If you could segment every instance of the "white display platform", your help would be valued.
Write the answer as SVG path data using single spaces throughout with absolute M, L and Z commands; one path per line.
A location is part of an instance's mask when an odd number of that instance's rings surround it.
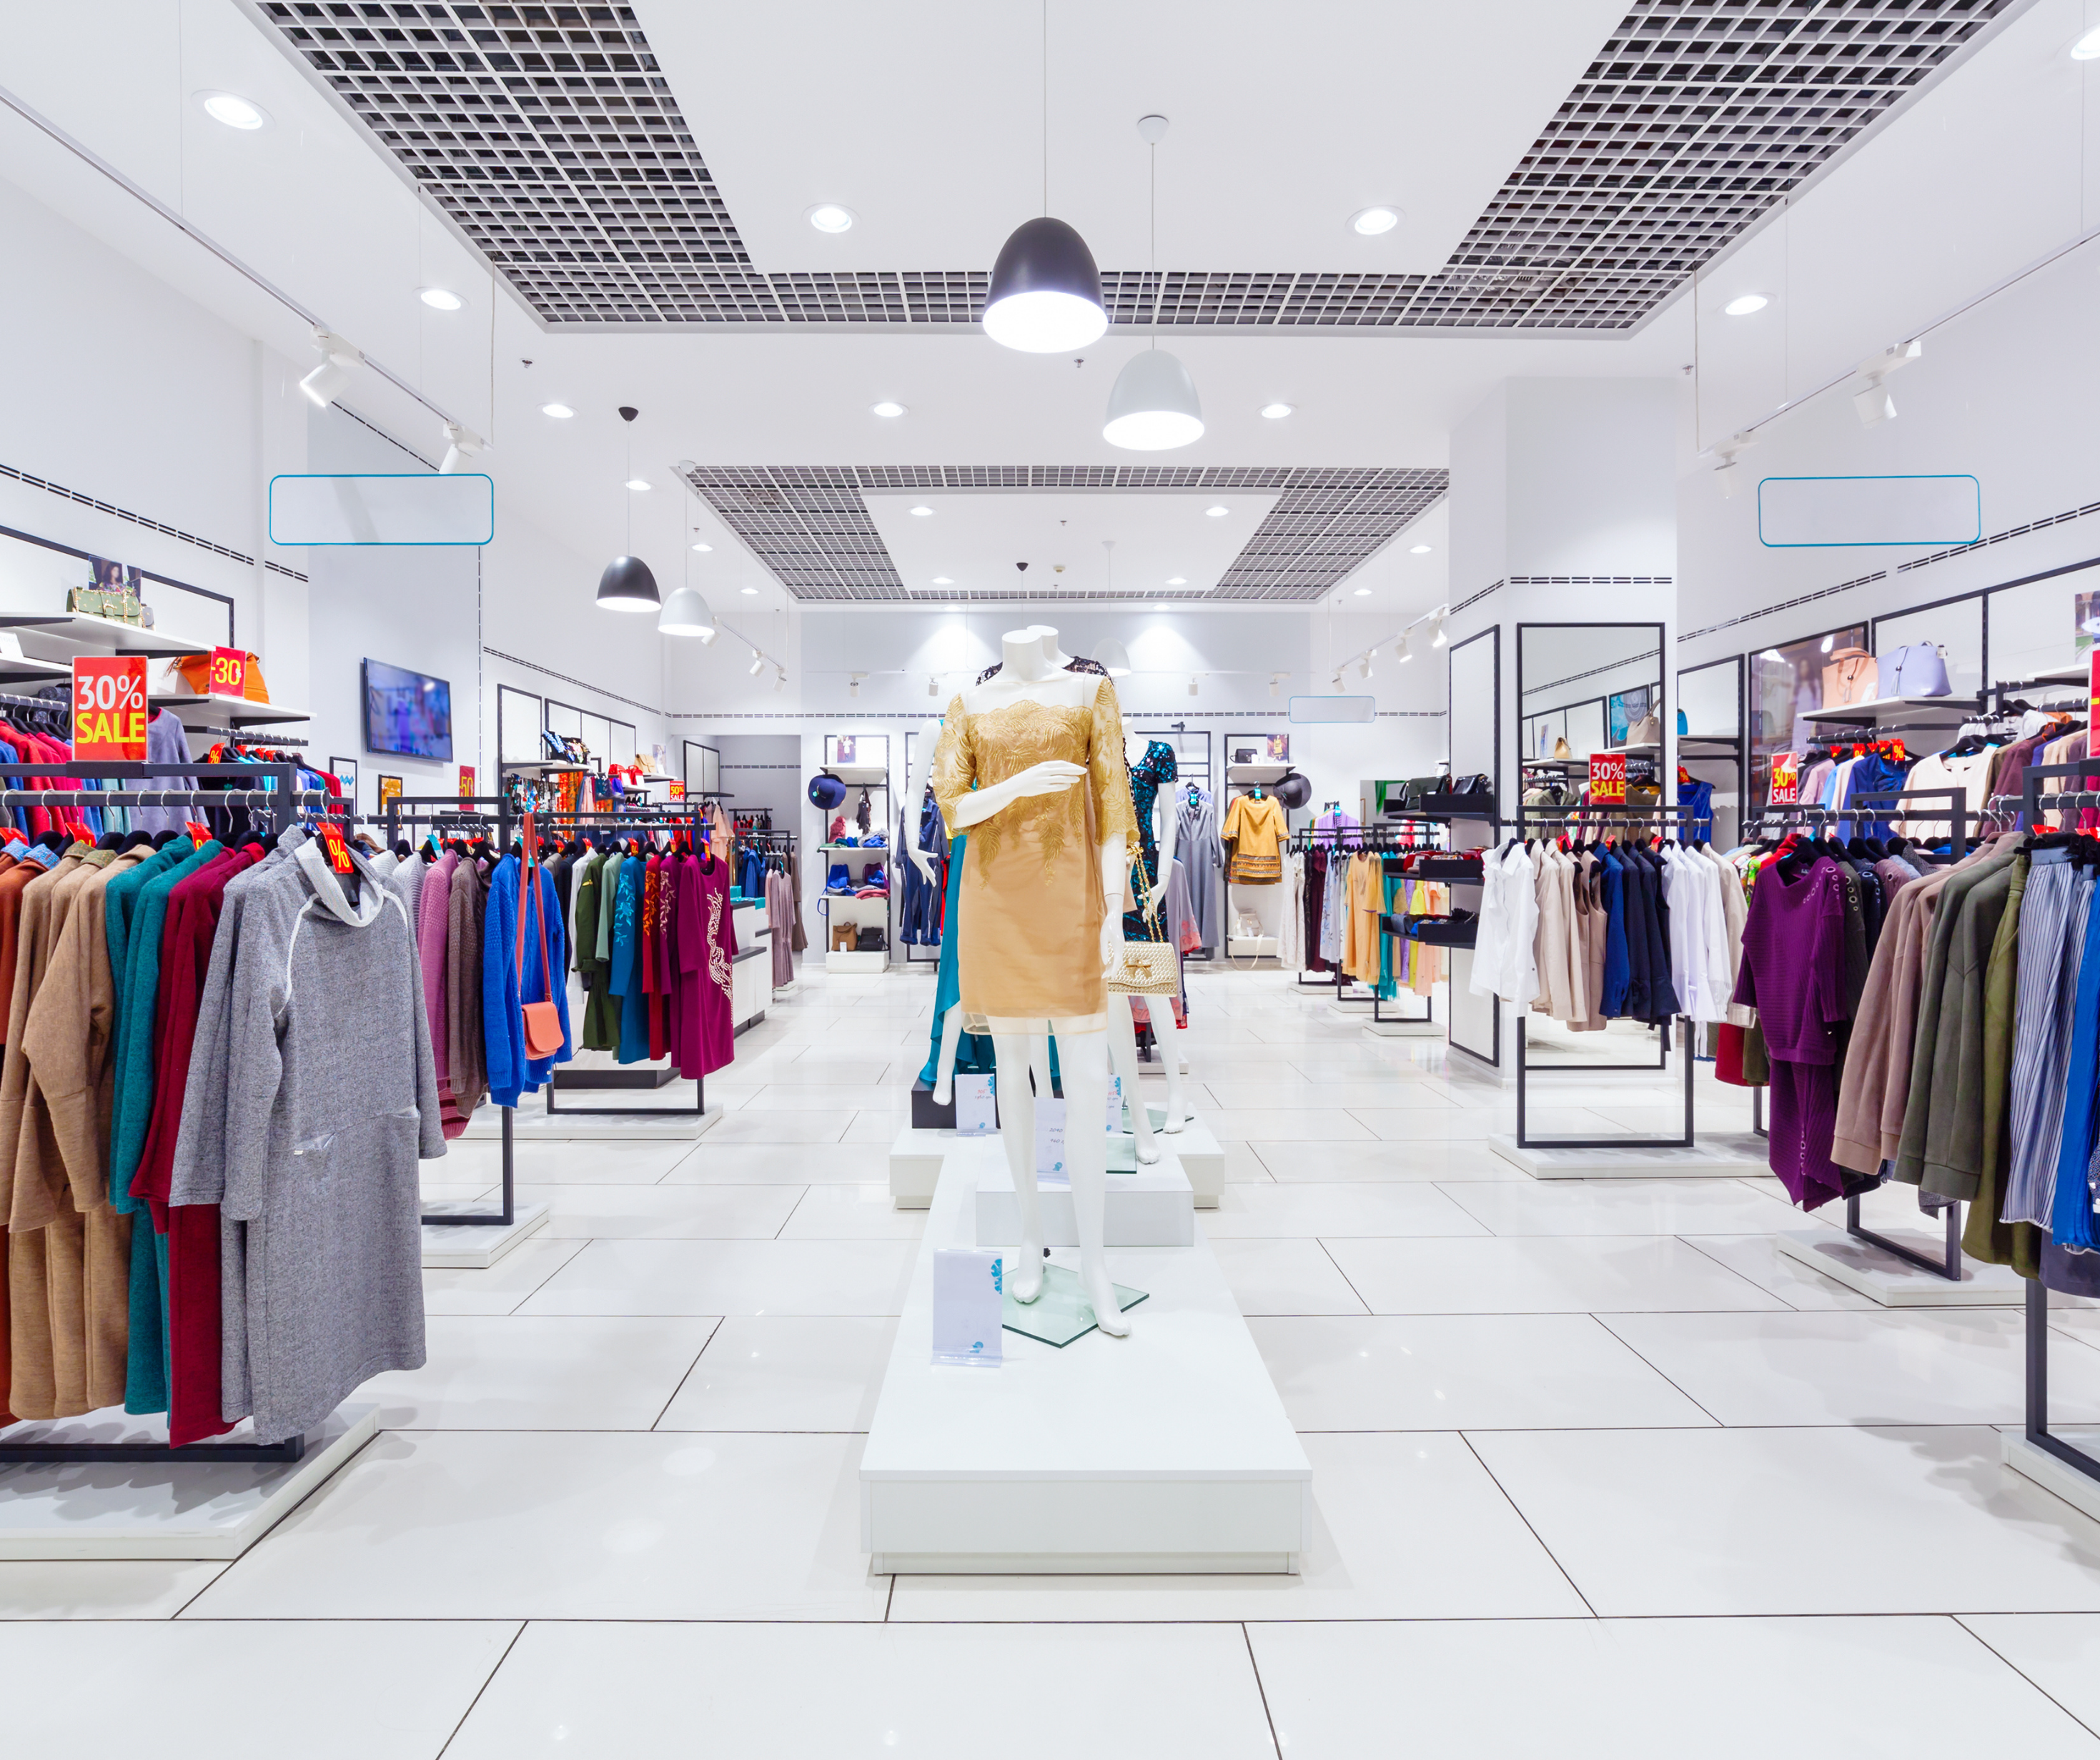
M 2100 1483 L 2057 1459 L 2047 1450 L 2029 1441 L 2021 1429 L 2014 1428 L 2001 1433 L 2001 1458 L 2004 1465 L 2028 1479 L 2089 1516 L 2100 1521 Z M 2051 1428 L 2057 1438 L 2100 1457 L 2100 1435 L 2088 1428 Z
M 938 1188 L 861 1462 L 862 1542 L 875 1573 L 1021 1573 L 1294 1572 L 1303 1551 L 1311 1467 L 1200 1227 L 1190 1247 L 1124 1248 L 1110 1253 L 1110 1276 L 1149 1296 L 1130 1312 L 1132 1335 L 1119 1340 L 1092 1331 L 1061 1349 L 1006 1331 L 1002 1366 L 936 1366 L 931 1362 L 933 1254 L 937 1247 L 973 1245 L 975 1190 L 969 1155 L 951 1156 Z M 1077 1254 L 1064 1251 L 1056 1261 L 1075 1266 Z
M 1820 1227 L 1779 1233 L 1774 1239 L 1780 1252 L 1886 1306 L 2018 1305 L 2025 1302 L 2026 1281 L 2009 1268 L 1963 1256 L 1960 1283 L 1927 1271 L 1838 1229 Z M 1901 1237 L 1904 1244 L 1930 1256 L 1943 1251 L 1943 1241 L 1913 1232 Z
M 1597 1177 L 1711 1177 L 1735 1178 L 1769 1172 L 1766 1140 L 1750 1133 L 1722 1133 L 1709 1137 L 1701 1133 L 1692 1148 L 1642 1147 L 1636 1144 L 1604 1148 L 1557 1148 L 1539 1143 L 1520 1149 L 1513 1134 L 1490 1136 L 1487 1142 L 1495 1153 L 1537 1178 L 1577 1178 Z
M 951 1130 L 907 1128 L 900 1129 L 889 1152 L 889 1188 L 894 1208 L 926 1208 L 933 1200 L 944 1157 L 955 1145 L 969 1141 Z M 1198 1120 L 1189 1120 L 1178 1133 L 1155 1133 L 1164 1153 L 1177 1161 L 1190 1187 L 1197 1209 L 1216 1208 L 1221 1200 L 1225 1179 L 1225 1155 L 1213 1131 Z M 1158 1090 L 1148 1090 L 1147 1099 L 1154 1099 Z
M 237 1557 L 356 1454 L 375 1434 L 376 1404 L 360 1401 L 339 1407 L 307 1440 L 307 1453 L 298 1462 L 248 1463 L 172 1460 L 163 1465 L 129 1462 L 12 1465 L 0 1469 L 0 1560 L 231 1560 Z M 44 1426 L 21 1427 L 20 1441 L 165 1441 L 165 1423 L 111 1410 Z
M 489 1269 L 522 1242 L 545 1227 L 549 1214 L 549 1206 L 543 1203 L 514 1206 L 514 1221 L 508 1225 L 483 1224 L 461 1225 L 434 1225 L 429 1218 L 453 1210 L 468 1212 L 501 1209 L 500 1195 L 468 1201 L 445 1201 L 426 1207 L 421 1234 L 421 1265 L 426 1269 Z
M 826 971 L 837 975 L 865 975 L 881 973 L 888 969 L 890 957 L 886 950 L 863 951 L 842 949 L 827 952 L 824 956 Z
M 568 1090 L 564 1096 L 567 1103 L 585 1107 L 636 1106 L 650 1107 L 650 1111 L 598 1115 L 564 1109 L 549 1116 L 539 1099 L 534 1098 L 516 1113 L 514 1126 L 514 1142 L 583 1140 L 620 1140 L 699 1137 L 718 1123 L 726 1110 L 718 1102 L 710 1102 L 704 1114 L 693 1110 L 691 1085 L 681 1080 L 659 1090 Z M 463 1140 L 482 1142 L 501 1141 L 501 1110 L 486 1105 L 477 1111 L 462 1136 Z
M 1176 1159 L 1170 1153 L 1154 1166 L 1140 1166 L 1134 1173 L 1114 1173 L 1107 1178 L 1105 1239 L 1110 1247 L 1188 1247 L 1193 1243 L 1193 1191 Z M 968 1168 L 975 1183 L 975 1243 L 981 1246 L 1012 1246 L 1020 1239 L 1020 1214 L 1003 1145 L 997 1137 L 958 1140 L 950 1159 Z M 1070 1190 L 1039 1190 L 1039 1201 L 1046 1245 L 1074 1247 L 1079 1243 Z
M 1367 1034 L 1383 1038 L 1443 1038 L 1448 1023 L 1441 1020 L 1364 1020 L 1362 1024 Z

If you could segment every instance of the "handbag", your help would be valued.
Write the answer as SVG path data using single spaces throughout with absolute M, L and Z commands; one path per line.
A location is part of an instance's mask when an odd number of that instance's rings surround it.
M 539 864 L 532 856 L 534 838 L 532 814 L 525 814 L 522 829 L 527 856 L 522 868 L 516 958 L 523 1037 L 528 1059 L 537 1061 L 551 1058 L 563 1049 L 567 1038 L 553 994 L 552 971 L 544 904 L 539 902 Z M 526 912 L 529 903 L 538 905 L 543 970 L 549 991 L 549 999 L 537 1002 L 523 1001 L 523 963 Z
M 1661 739 L 1661 730 L 1659 718 L 1652 713 L 1643 716 L 1632 724 L 1628 733 L 1626 744 L 1629 746 L 1660 745 Z
M 1821 670 L 1822 707 L 1843 706 L 1875 700 L 1878 691 L 1877 661 L 1862 648 L 1849 647 L 1836 650 Z
M 1894 697 L 1943 697 L 1950 694 L 1951 686 L 1943 653 L 1935 644 L 1921 643 L 1898 649 L 1885 658 L 1886 672 L 1881 687 L 1885 696 Z
M 1107 979 L 1107 988 L 1113 992 L 1172 997 L 1180 993 L 1179 954 L 1164 937 L 1158 940 L 1123 941 L 1118 968 Z M 1158 888 L 1148 885 L 1144 912 L 1145 919 L 1156 931 L 1159 927 Z

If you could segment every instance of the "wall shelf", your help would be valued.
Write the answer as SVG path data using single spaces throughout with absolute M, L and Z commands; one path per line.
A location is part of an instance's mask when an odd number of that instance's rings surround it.
M 191 710 L 208 714 L 233 727 L 265 725 L 307 721 L 310 715 L 279 705 L 227 696 L 150 693 L 148 702 L 155 710 L 167 708 L 185 715 Z

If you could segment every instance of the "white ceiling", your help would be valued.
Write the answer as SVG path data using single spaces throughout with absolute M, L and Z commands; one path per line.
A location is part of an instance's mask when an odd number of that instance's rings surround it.
M 871 7 L 836 0 L 789 7 L 701 0 L 635 0 L 634 11 L 756 266 L 763 271 L 988 269 L 1012 227 L 1043 210 L 1043 20 L 1048 20 L 1048 211 L 1077 225 L 1105 270 L 1148 266 L 1147 153 L 1134 125 L 1141 114 L 1163 113 L 1171 125 L 1158 152 L 1160 266 L 1206 271 L 1433 272 L 1441 266 L 1626 13 L 1619 0 L 1311 0 L 1282 11 L 1263 0 L 1214 0 L 1201 8 L 1118 0 L 1062 0 L 1051 6 Z M 1405 223 L 1377 239 L 1349 231 L 1348 216 L 1376 203 L 1402 207 Z M 806 224 L 805 210 L 823 200 L 845 204 L 859 216 L 849 233 L 827 237 Z
M 1104 592 L 1110 586 L 1110 556 L 1102 541 L 1113 540 L 1113 583 L 1119 592 L 1159 591 L 1163 599 L 1208 589 L 1219 579 L 1276 502 L 1274 495 L 915 494 L 867 495 L 864 499 L 908 592 L 939 595 L 933 577 L 949 576 L 958 590 L 1026 590 L 1048 599 L 1062 593 Z M 1211 506 L 1227 507 L 1224 516 L 1209 517 Z M 933 508 L 929 517 L 912 514 L 918 505 Z M 1167 585 L 1175 575 L 1185 578 L 1183 587 Z

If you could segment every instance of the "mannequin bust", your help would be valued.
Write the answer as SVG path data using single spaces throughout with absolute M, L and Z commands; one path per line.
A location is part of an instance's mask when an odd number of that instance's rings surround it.
M 997 1067 L 1002 1134 L 1021 1221 L 1021 1237 L 1008 1287 L 1023 1304 L 1038 1299 L 1043 1284 L 1043 1232 L 1035 1165 L 1035 1093 L 1030 1086 L 1031 1041 L 1055 1032 L 1069 1119 L 1065 1151 L 1081 1252 L 1081 1282 L 1102 1332 L 1116 1337 L 1130 1332 L 1105 1267 L 1105 1036 L 1110 1011 L 1104 979 L 1121 961 L 1121 902 L 1133 819 L 1122 763 L 1120 716 L 1108 680 L 1055 665 L 1038 629 L 1003 636 L 1000 672 L 964 690 L 951 706 L 933 768 L 933 784 L 951 833 L 971 829 L 957 928 L 964 1010 L 987 1018 Z M 1005 773 L 1016 755 L 1044 749 L 1075 755 L 1044 757 Z

